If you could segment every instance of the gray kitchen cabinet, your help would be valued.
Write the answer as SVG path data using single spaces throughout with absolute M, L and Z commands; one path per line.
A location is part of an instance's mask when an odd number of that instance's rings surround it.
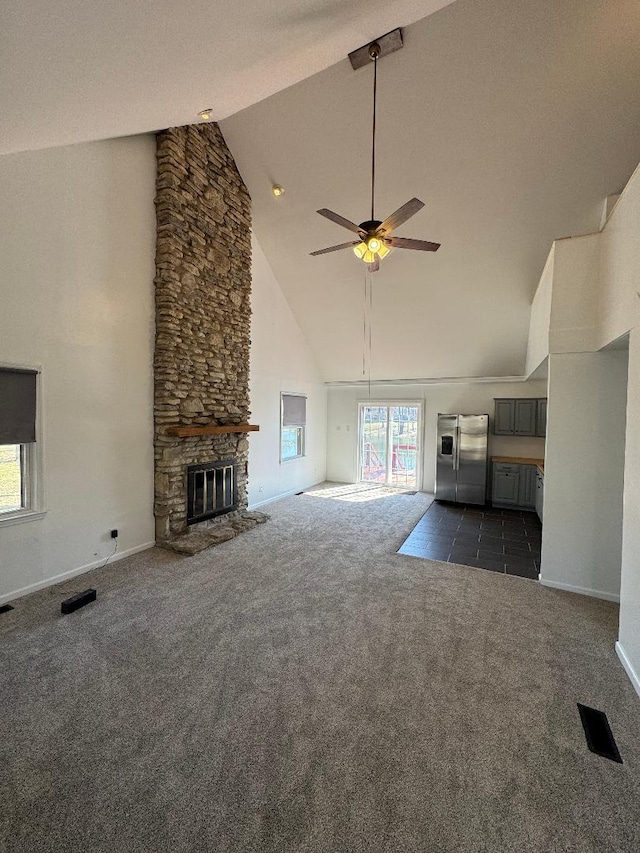
M 514 431 L 515 435 L 524 436 L 535 436 L 537 423 L 537 399 L 517 399 L 515 402 L 515 427 Z
M 494 432 L 495 435 L 513 435 L 515 431 L 515 400 L 511 399 L 495 399 Z
M 495 398 L 493 433 L 497 435 L 513 435 L 525 437 L 542 436 L 546 435 L 546 398 Z
M 520 465 L 519 492 L 519 496 L 518 505 L 524 508 L 534 508 L 536 500 L 536 476 L 537 468 L 532 465 Z
M 537 414 L 537 418 L 536 435 L 542 437 L 546 437 L 547 409 L 547 398 L 538 399 Z
M 492 492 L 492 503 L 497 504 L 511 505 L 515 506 L 519 505 L 520 489 L 520 465 L 515 464 L 493 463 Z
M 535 506 L 536 513 L 542 523 L 543 517 L 544 489 L 544 476 L 539 469 L 536 469 L 536 483 Z

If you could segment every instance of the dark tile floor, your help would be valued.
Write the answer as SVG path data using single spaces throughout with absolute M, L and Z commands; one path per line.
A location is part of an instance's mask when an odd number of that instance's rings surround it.
M 419 521 L 397 552 L 401 554 L 466 565 L 537 580 L 540 568 L 541 524 L 535 512 L 503 510 L 487 506 L 462 505 L 435 501 Z

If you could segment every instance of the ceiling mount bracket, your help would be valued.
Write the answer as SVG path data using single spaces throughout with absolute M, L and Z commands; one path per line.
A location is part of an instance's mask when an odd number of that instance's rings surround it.
M 378 53 L 376 58 L 380 59 L 387 55 L 396 51 L 403 47 L 402 29 L 398 28 L 366 44 L 352 52 L 348 56 L 353 69 L 357 70 L 369 64 L 374 58 L 371 51 L 375 51 L 377 46 Z

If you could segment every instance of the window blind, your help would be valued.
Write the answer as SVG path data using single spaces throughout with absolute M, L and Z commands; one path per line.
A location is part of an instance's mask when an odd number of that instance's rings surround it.
M 306 426 L 306 405 L 307 397 L 298 395 L 282 394 L 282 426 Z
M 32 371 L 6 368 L 0 368 L 0 444 L 22 444 L 35 442 L 36 396 L 36 372 Z

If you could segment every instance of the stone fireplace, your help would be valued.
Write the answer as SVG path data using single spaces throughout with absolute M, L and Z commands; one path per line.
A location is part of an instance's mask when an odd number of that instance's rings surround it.
M 259 518 L 246 518 L 248 445 L 246 429 L 249 414 L 250 297 L 251 287 L 250 197 L 217 125 L 213 123 L 169 129 L 158 134 L 156 201 L 157 229 L 156 270 L 156 326 L 154 376 L 155 493 L 156 540 L 169 545 L 200 528 L 223 523 L 242 529 Z M 231 460 L 234 467 L 235 508 L 216 518 L 188 525 L 189 495 L 189 466 L 214 466 Z M 211 428 L 215 434 L 197 434 Z

